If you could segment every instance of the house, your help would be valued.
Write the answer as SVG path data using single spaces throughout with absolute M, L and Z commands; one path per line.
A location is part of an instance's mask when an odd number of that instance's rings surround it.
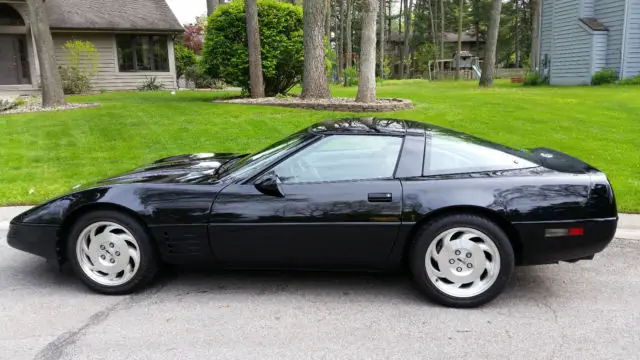
M 62 47 L 69 40 L 80 40 L 93 42 L 98 54 L 98 72 L 92 83 L 94 89 L 123 90 L 135 89 L 149 76 L 154 76 L 167 88 L 176 88 L 176 77 L 173 41 L 175 37 L 183 32 L 183 28 L 164 0 L 45 0 L 58 64 L 63 65 L 67 60 Z M 24 0 L 0 0 L 0 92 L 27 93 L 37 91 L 39 82 L 39 69 L 33 35 L 29 25 L 28 9 Z
M 640 0 L 542 0 L 540 52 L 540 70 L 543 75 L 548 76 L 552 85 L 573 85 L 590 84 L 592 75 L 604 68 L 614 68 L 620 78 L 634 77 L 640 73 Z

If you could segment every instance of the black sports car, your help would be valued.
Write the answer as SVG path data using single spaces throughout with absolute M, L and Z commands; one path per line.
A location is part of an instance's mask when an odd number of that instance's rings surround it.
M 530 265 L 590 259 L 608 245 L 615 234 L 618 218 L 614 192 L 605 175 L 585 162 L 547 148 L 517 150 L 437 126 L 405 120 L 362 118 L 321 122 L 293 134 L 254 154 L 209 153 L 164 158 L 127 173 L 75 188 L 72 192 L 26 211 L 12 220 L 7 240 L 11 246 L 63 264 L 68 261 L 81 280 L 93 290 L 108 294 L 130 293 L 150 282 L 161 264 L 205 262 L 225 267 L 387 270 L 409 267 L 419 287 L 432 299 L 447 306 L 470 307 L 486 303 L 502 292 L 516 265 Z

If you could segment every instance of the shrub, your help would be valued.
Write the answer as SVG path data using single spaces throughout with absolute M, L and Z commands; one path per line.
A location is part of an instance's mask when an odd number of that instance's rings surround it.
M 300 81 L 303 71 L 304 48 L 302 31 L 303 27 L 302 12 L 301 7 L 279 2 L 272 0 L 259 0 L 257 4 L 260 30 L 262 65 L 266 96 L 274 96 L 279 93 L 285 93 Z M 249 89 L 249 78 L 247 36 L 244 9 L 244 2 L 240 0 L 235 0 L 224 6 L 220 6 L 208 20 L 203 51 L 203 70 L 212 78 L 222 80 L 226 83 L 243 88 L 247 93 Z
M 60 67 L 60 73 L 63 86 L 63 90 L 65 94 L 80 94 L 90 92 L 92 88 L 91 84 L 93 77 L 97 74 L 98 60 L 98 55 L 97 51 L 92 43 L 88 41 L 73 40 L 75 41 L 67 41 L 62 47 L 66 57 L 66 63 Z
M 343 73 L 344 79 L 344 86 L 346 87 L 357 86 L 359 82 L 359 78 L 357 69 L 354 67 L 349 67 L 344 69 Z
M 596 72 L 592 77 L 591 84 L 594 85 L 598 85 L 611 84 L 617 82 L 617 73 L 615 69 L 609 68 L 605 68 L 600 71 Z
M 211 89 L 222 88 L 222 84 L 209 76 L 208 74 L 204 72 L 202 66 L 198 63 L 195 64 L 186 69 L 185 73 L 185 77 L 186 81 L 193 83 L 196 89 L 202 89 L 207 88 Z
M 158 82 L 156 75 L 151 77 L 146 77 L 146 80 L 142 82 L 140 86 L 138 88 L 139 91 L 159 91 L 163 89 L 164 88 L 164 84 Z
M 640 74 L 633 77 L 624 79 L 619 82 L 622 85 L 640 85 Z
M 181 45 L 176 45 L 174 50 L 175 54 L 176 74 L 178 79 L 182 77 L 185 73 L 187 69 L 197 64 L 197 57 L 194 51 Z
M 525 77 L 523 82 L 523 86 L 537 86 L 542 85 L 547 83 L 547 79 L 543 76 L 540 74 L 536 72 L 530 72 L 532 73 L 527 73 Z

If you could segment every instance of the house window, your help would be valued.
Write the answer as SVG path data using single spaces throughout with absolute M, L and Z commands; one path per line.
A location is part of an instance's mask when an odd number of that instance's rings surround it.
M 11 6 L 7 4 L 0 4 L 0 26 L 25 26 L 25 23 L 21 15 Z
M 116 35 L 116 41 L 118 56 L 119 72 L 153 71 L 152 72 L 169 72 L 168 41 L 166 36 L 154 35 Z

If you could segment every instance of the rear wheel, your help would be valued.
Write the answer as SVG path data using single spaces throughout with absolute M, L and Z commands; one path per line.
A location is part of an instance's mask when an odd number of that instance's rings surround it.
M 483 217 L 467 214 L 458 214 L 439 218 L 425 225 L 416 238 L 411 256 L 411 268 L 420 289 L 431 299 L 443 305 L 454 307 L 474 307 L 482 305 L 492 300 L 502 292 L 513 272 L 514 266 L 514 253 L 508 238 L 498 225 Z
M 125 294 L 133 292 L 147 285 L 156 274 L 158 266 L 158 257 L 154 247 L 146 231 L 136 220 L 125 214 L 113 211 L 95 211 L 83 216 L 74 224 L 69 233 L 67 245 L 67 255 L 72 267 L 83 283 L 93 290 L 105 294 Z

